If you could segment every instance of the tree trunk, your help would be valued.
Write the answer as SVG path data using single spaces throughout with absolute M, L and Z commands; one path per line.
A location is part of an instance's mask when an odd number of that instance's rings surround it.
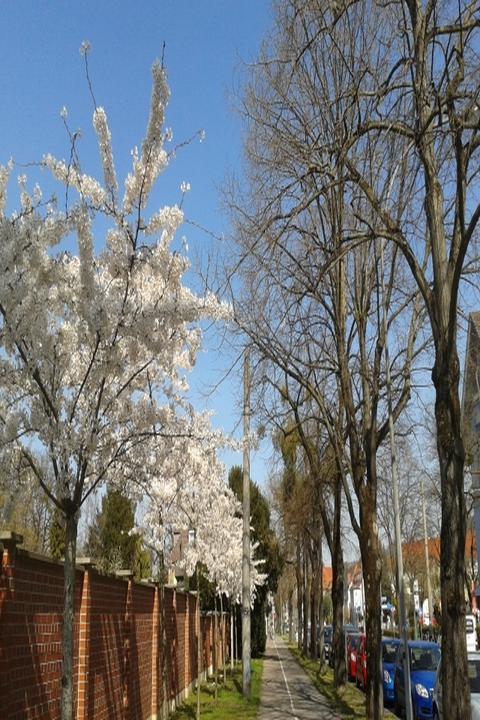
M 375 498 L 370 485 L 362 503 L 362 535 L 361 550 L 365 593 L 366 611 L 365 615 L 366 625 L 367 680 L 366 695 L 366 715 L 371 720 L 378 720 L 383 717 L 383 700 L 381 630 L 381 615 L 380 610 L 381 588 L 381 567 L 382 567 L 375 506 Z
M 225 623 L 225 619 L 223 607 L 223 597 L 220 593 L 220 626 L 221 638 L 222 660 L 222 681 L 225 685 L 226 676 L 225 678 L 226 666 L 226 640 Z
M 319 661 L 319 672 L 323 669 L 325 663 L 324 652 L 324 635 L 323 631 L 324 625 L 324 604 L 323 595 L 324 591 L 323 584 L 323 556 L 319 573 L 318 598 L 318 617 L 317 621 L 319 630 L 319 640 L 317 650 Z
M 76 567 L 76 549 L 78 520 L 69 500 L 69 506 L 65 513 L 66 517 L 66 526 L 64 572 L 64 593 L 62 639 L 62 652 L 63 656 L 62 677 L 61 720 L 73 720 L 74 689 L 73 684 L 73 637 L 74 615 L 74 602 Z
M 318 614 L 318 602 L 317 579 L 317 573 L 313 570 L 310 592 L 310 623 L 309 654 L 312 659 L 316 659 L 317 655 L 317 636 Z
M 197 561 L 196 570 L 197 600 L 197 632 L 197 687 L 196 720 L 200 720 L 201 708 L 200 696 L 201 690 L 202 658 L 202 644 L 201 621 L 200 594 L 199 564 Z
M 234 656 L 235 652 L 234 647 L 234 626 L 235 624 L 234 609 L 232 601 L 230 601 L 230 643 L 231 665 L 231 669 L 232 681 L 234 674 Z
M 344 641 L 343 621 L 344 587 L 345 574 L 341 532 L 341 509 L 342 487 L 341 475 L 337 473 L 335 480 L 334 507 L 333 532 L 331 538 L 327 535 L 332 558 L 332 591 L 331 589 L 333 620 L 332 649 L 334 660 L 334 687 L 339 687 L 347 682 Z
M 318 637 L 320 629 L 319 624 L 319 589 L 322 570 L 322 541 L 320 531 L 320 523 L 317 523 L 318 527 L 316 533 L 317 537 L 313 540 L 313 544 L 310 555 L 312 572 L 311 577 L 310 602 L 310 657 L 317 660 L 318 654 Z
M 290 590 L 288 596 L 288 620 L 289 624 L 288 633 L 289 643 L 293 643 L 294 638 L 293 637 L 293 590 Z
M 344 589 L 344 564 L 343 555 L 340 543 L 335 543 L 336 557 L 332 556 L 332 602 L 333 622 L 332 649 L 334 661 L 334 687 L 338 687 L 347 683 L 343 621 Z
M 218 700 L 218 626 L 217 603 L 217 597 L 215 592 L 214 603 L 214 668 L 215 688 L 214 692 L 215 704 Z
M 303 578 L 301 556 L 300 540 L 298 539 L 297 544 L 296 580 L 297 582 L 297 641 L 298 649 L 301 650 L 302 648 L 303 614 Z
M 240 656 L 239 652 L 238 641 L 238 624 L 239 620 L 238 615 L 238 608 L 239 607 L 235 606 L 234 619 L 235 617 L 234 630 L 234 650 L 235 660 L 238 660 Z
M 310 575 L 308 565 L 308 561 L 306 549 L 304 549 L 303 558 L 304 569 L 303 576 L 302 595 L 303 593 L 303 636 L 302 651 L 305 656 L 308 654 L 308 621 L 309 615 Z
M 435 411 L 437 431 L 437 443 L 442 493 L 441 558 L 440 571 L 442 616 L 441 630 L 442 634 L 442 654 L 446 657 L 455 658 L 455 662 L 442 664 L 443 705 L 448 711 L 449 720 L 465 720 L 471 717 L 466 648 L 465 597 L 463 581 L 465 570 L 466 509 L 464 495 L 464 462 L 465 456 L 462 435 L 459 395 L 459 362 L 456 350 L 447 351 L 437 347 L 436 361 L 432 376 L 436 391 Z

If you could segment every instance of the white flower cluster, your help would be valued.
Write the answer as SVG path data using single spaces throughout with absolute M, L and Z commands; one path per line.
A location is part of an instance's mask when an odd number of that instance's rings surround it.
M 142 145 L 141 157 L 135 147 L 133 154 L 133 171 L 128 176 L 125 182 L 124 211 L 129 214 L 136 207 L 144 207 L 149 193 L 155 181 L 168 164 L 168 156 L 163 147 L 164 135 L 162 131 L 164 122 L 165 110 L 170 94 L 165 73 L 158 61 L 152 68 L 153 83 L 150 112 L 146 136 Z
M 3 213 L 5 209 L 7 194 L 7 185 L 10 173 L 13 167 L 12 160 L 5 166 L 0 166 L 0 214 L 4 214 Z
M 167 565 L 171 562 L 171 551 L 177 550 L 171 539 L 183 531 L 192 531 L 192 537 L 176 562 L 191 577 L 199 561 L 206 565 L 209 578 L 215 583 L 218 592 L 226 594 L 238 602 L 241 595 L 242 577 L 242 521 L 240 504 L 226 483 L 225 467 L 217 460 L 217 450 L 231 443 L 222 434 L 211 429 L 208 414 L 201 416 L 192 417 L 188 437 L 173 441 L 166 454 L 163 444 L 150 458 L 150 464 L 142 467 L 149 490 L 149 504 L 144 521 L 139 529 L 148 544 L 164 554 Z M 254 559 L 256 547 L 252 545 L 251 572 L 251 597 L 252 603 L 258 586 L 266 580 L 258 568 L 262 561 Z
M 161 230 L 165 233 L 163 240 L 164 243 L 171 242 L 176 231 L 183 221 L 183 212 L 176 205 L 165 207 L 152 216 L 145 230 L 145 235 L 151 235 Z
M 90 200 L 96 209 L 101 210 L 104 205 L 106 197 L 106 192 L 97 180 L 87 175 L 79 173 L 75 166 L 67 166 L 63 160 L 57 160 L 52 155 L 48 154 L 43 157 L 43 164 L 51 171 L 55 178 L 64 184 L 75 188 L 84 200 Z
M 93 119 L 93 123 L 98 139 L 100 152 L 104 174 L 104 179 L 106 187 L 114 194 L 118 191 L 118 186 L 115 172 L 112 148 L 111 139 L 111 134 L 108 126 L 106 114 L 103 108 L 95 108 Z
M 156 64 L 149 123 L 141 154 L 134 153 L 133 171 L 127 179 L 124 205 L 116 201 L 117 181 L 106 114 L 101 107 L 95 111 L 93 121 L 98 140 L 104 176 L 101 182 L 80 172 L 75 162 L 70 165 L 47 154 L 42 162 L 62 185 L 79 193 L 67 193 L 70 207 L 59 213 L 52 204 L 41 208 L 39 187 L 29 196 L 24 176 L 20 178 L 21 210 L 10 217 L 5 216 L 7 184 L 12 164 L 0 168 L 0 451 L 11 445 L 35 461 L 32 448 L 51 460 L 53 474 L 61 475 L 52 491 L 80 498 L 102 482 L 139 480 L 152 498 L 148 530 L 160 537 L 167 525 L 154 521 L 159 509 L 167 515 L 167 505 L 177 498 L 184 506 L 183 520 L 212 516 L 212 507 L 234 505 L 224 486 L 223 471 L 214 454 L 224 439 L 210 428 L 205 416 L 197 416 L 182 396 L 187 387 L 186 372 L 193 367 L 202 336 L 198 323 L 204 319 L 229 319 L 231 310 L 212 295 L 198 297 L 182 284 L 189 263 L 170 247 L 184 214 L 177 206 L 161 208 L 147 224 L 137 211 L 129 217 L 130 210 L 146 205 L 153 182 L 167 162 L 162 133 L 164 110 L 169 94 L 163 70 Z M 106 228 L 106 243 L 94 242 L 92 227 Z M 50 481 L 39 465 L 36 469 L 47 485 Z

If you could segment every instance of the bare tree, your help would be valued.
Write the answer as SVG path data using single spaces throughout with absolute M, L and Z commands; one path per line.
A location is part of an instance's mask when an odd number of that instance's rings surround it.
M 354 13 L 360 35 L 364 34 L 363 20 L 374 18 L 376 32 L 367 39 L 375 49 L 377 62 L 372 65 L 372 54 L 355 57 L 362 69 L 350 86 L 355 116 L 342 144 L 342 160 L 353 182 L 367 200 L 377 219 L 376 232 L 384 234 L 399 247 L 409 265 L 429 316 L 435 351 L 432 378 L 435 389 L 435 413 L 442 496 L 441 565 L 441 589 L 443 626 L 442 645 L 445 653 L 457 659 L 455 663 L 442 665 L 444 701 L 452 720 L 469 717 L 470 705 L 466 668 L 464 579 L 464 560 L 466 521 L 463 478 L 465 456 L 459 397 L 459 362 L 457 350 L 457 313 L 462 273 L 475 267 L 474 258 L 469 256 L 480 216 L 480 205 L 476 196 L 475 182 L 478 172 L 480 114 L 478 110 L 479 82 L 479 63 L 476 49 L 480 24 L 477 2 L 450 4 L 435 1 L 400 0 L 387 4 L 364 2 L 345 8 L 334 29 L 327 32 L 332 42 L 341 27 L 351 27 Z M 399 137 L 404 145 L 398 160 L 408 166 L 414 183 L 416 201 L 409 212 L 400 218 L 392 211 L 391 198 L 401 195 L 400 181 L 393 182 L 389 196 L 382 196 L 357 161 L 359 150 L 375 142 L 395 142 Z M 423 247 L 429 248 L 430 263 L 423 265 Z M 351 58 L 342 53 L 343 59 L 350 62 Z
M 409 398 L 411 366 L 415 356 L 420 314 L 414 291 L 409 287 L 401 254 L 392 246 L 386 250 L 385 278 L 380 267 L 380 236 L 377 219 L 367 200 L 354 189 L 340 150 L 345 140 L 345 123 L 352 117 L 351 98 L 342 95 L 342 88 L 350 77 L 354 54 L 361 49 L 370 54 L 366 35 L 359 40 L 348 28 L 343 30 L 340 46 L 350 51 L 352 62 L 339 63 L 335 48 L 318 42 L 318 34 L 324 30 L 316 3 L 282 3 L 278 9 L 278 36 L 269 55 L 267 48 L 250 81 L 243 106 L 249 125 L 247 152 L 250 192 L 246 197 L 231 201 L 236 217 L 236 238 L 240 248 L 245 294 L 235 307 L 238 324 L 251 336 L 260 354 L 300 389 L 322 423 L 335 456 L 336 473 L 345 491 L 352 524 L 360 543 L 366 590 L 368 661 L 367 713 L 373 718 L 382 716 L 380 592 L 381 574 L 381 552 L 377 518 L 377 482 L 376 453 L 388 433 L 385 398 L 384 355 L 387 332 L 395 336 L 392 369 L 394 384 L 394 418 L 398 418 Z M 397 146 L 378 143 L 359 148 L 356 158 L 378 193 L 386 196 L 399 177 L 405 190 L 395 202 L 396 217 L 402 218 L 411 189 L 406 183 L 408 166 L 398 167 Z M 280 379 L 276 384 L 279 391 L 286 381 Z M 343 251 L 354 247 L 347 257 Z
M 264 57 L 264 77 L 256 76 L 246 96 L 245 110 L 260 131 L 250 140 L 251 177 L 256 189 L 252 212 L 263 202 L 263 211 L 284 220 L 281 231 L 259 220 L 255 237 L 265 238 L 269 227 L 268 249 L 283 243 L 284 258 L 299 261 L 285 241 L 298 226 L 299 210 L 313 205 L 325 188 L 345 183 L 344 201 L 354 210 L 355 224 L 349 226 L 342 217 L 342 242 L 330 244 L 330 262 L 338 262 L 348 249 L 373 238 L 385 238 L 399 249 L 408 264 L 429 318 L 434 345 L 433 380 L 442 507 L 441 554 L 441 583 L 444 650 L 459 661 L 442 666 L 445 703 L 453 720 L 470 715 L 466 665 L 464 583 L 466 515 L 463 474 L 465 457 L 459 398 L 459 364 L 457 348 L 457 314 L 462 274 L 476 272 L 475 238 L 480 212 L 475 190 L 478 168 L 480 116 L 479 107 L 478 2 L 442 3 L 436 0 L 396 0 L 386 3 L 363 0 L 327 4 L 316 0 L 286 0 L 277 6 L 282 39 L 275 41 L 273 54 Z M 359 460 L 365 450 L 367 469 L 375 445 L 356 448 L 350 434 L 349 443 Z M 292 289 L 303 302 L 305 286 L 292 281 Z M 315 265 L 315 254 L 305 248 L 303 260 Z M 385 160 L 395 156 L 398 173 Z M 283 169 L 276 177 L 272 157 Z M 275 149 L 269 156 L 262 150 L 266 144 Z M 300 229 L 297 251 L 302 250 Z M 375 504 L 374 494 L 367 502 Z

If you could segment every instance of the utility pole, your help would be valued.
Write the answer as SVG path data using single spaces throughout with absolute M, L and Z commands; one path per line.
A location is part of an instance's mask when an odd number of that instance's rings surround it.
M 242 557 L 242 659 L 243 681 L 243 697 L 250 698 L 251 693 L 251 644 L 250 591 L 250 468 L 249 442 L 250 422 L 250 361 L 248 348 L 246 348 L 244 358 L 244 397 L 243 420 L 244 443 L 243 454 L 243 518 Z
M 407 720 L 413 720 L 409 651 L 408 644 L 408 625 L 405 600 L 405 588 L 402 550 L 397 467 L 396 448 L 392 403 L 391 376 L 388 347 L 388 337 L 387 312 L 385 304 L 384 269 L 384 243 L 382 238 L 381 243 L 381 276 L 383 315 L 383 325 L 385 348 L 386 382 L 389 424 L 389 433 L 391 456 L 391 465 L 392 487 L 395 523 L 395 542 L 397 573 L 397 582 L 401 627 L 400 636 L 403 640 L 404 654 L 405 703 Z

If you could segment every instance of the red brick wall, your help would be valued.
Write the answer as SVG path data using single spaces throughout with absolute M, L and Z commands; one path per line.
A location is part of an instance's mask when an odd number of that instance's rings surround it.
M 187 686 L 186 680 L 185 663 L 186 646 L 185 645 L 185 632 L 186 610 L 186 595 L 177 593 L 176 600 L 176 615 L 175 613 L 176 626 L 177 658 L 176 656 L 178 674 L 179 690 Z
M 129 703 L 131 720 L 149 717 L 151 709 L 152 657 L 153 612 L 154 608 L 155 594 L 154 588 L 132 583 L 133 593 L 131 632 L 130 670 L 129 675 Z
M 126 639 L 125 630 L 125 620 L 128 586 L 126 582 L 97 575 L 91 571 L 90 575 L 90 593 L 89 652 L 87 662 L 87 680 L 86 717 L 101 720 L 117 717 L 122 718 L 125 676 L 124 648 Z
M 101 575 L 89 566 L 76 572 L 74 647 L 75 720 L 146 720 L 158 712 L 162 702 L 161 624 L 160 591 L 153 586 Z M 0 720 L 59 720 L 61 689 L 61 641 L 63 590 L 63 566 L 25 552 L 5 542 L 0 580 Z M 197 630 L 196 597 L 167 588 L 164 592 L 164 607 L 166 647 L 167 700 L 174 700 L 195 680 L 197 673 Z M 202 618 L 203 667 L 213 666 L 213 617 Z
M 4 553 L 0 583 L 0 719 L 23 720 L 27 718 L 60 718 L 61 674 L 61 640 L 63 597 L 63 566 L 53 563 L 43 563 L 31 557 L 17 554 L 15 564 L 15 554 Z M 76 603 L 78 608 L 81 587 L 82 573 L 77 572 Z M 78 621 L 75 625 L 75 646 L 78 646 Z M 77 662 L 74 662 L 74 673 L 77 669 Z
M 171 700 L 177 696 L 181 689 L 179 677 L 178 648 L 176 614 L 176 605 L 177 593 L 166 588 L 164 595 L 165 608 L 164 613 L 166 628 L 165 627 L 166 641 L 166 662 L 169 672 L 167 675 L 167 699 Z
M 188 627 L 189 631 L 188 634 L 189 640 L 188 649 L 186 654 L 187 660 L 187 677 L 189 685 L 195 680 L 197 676 L 198 653 L 197 652 L 197 625 L 198 621 L 197 616 L 197 598 L 189 594 L 187 597 L 188 607 Z

